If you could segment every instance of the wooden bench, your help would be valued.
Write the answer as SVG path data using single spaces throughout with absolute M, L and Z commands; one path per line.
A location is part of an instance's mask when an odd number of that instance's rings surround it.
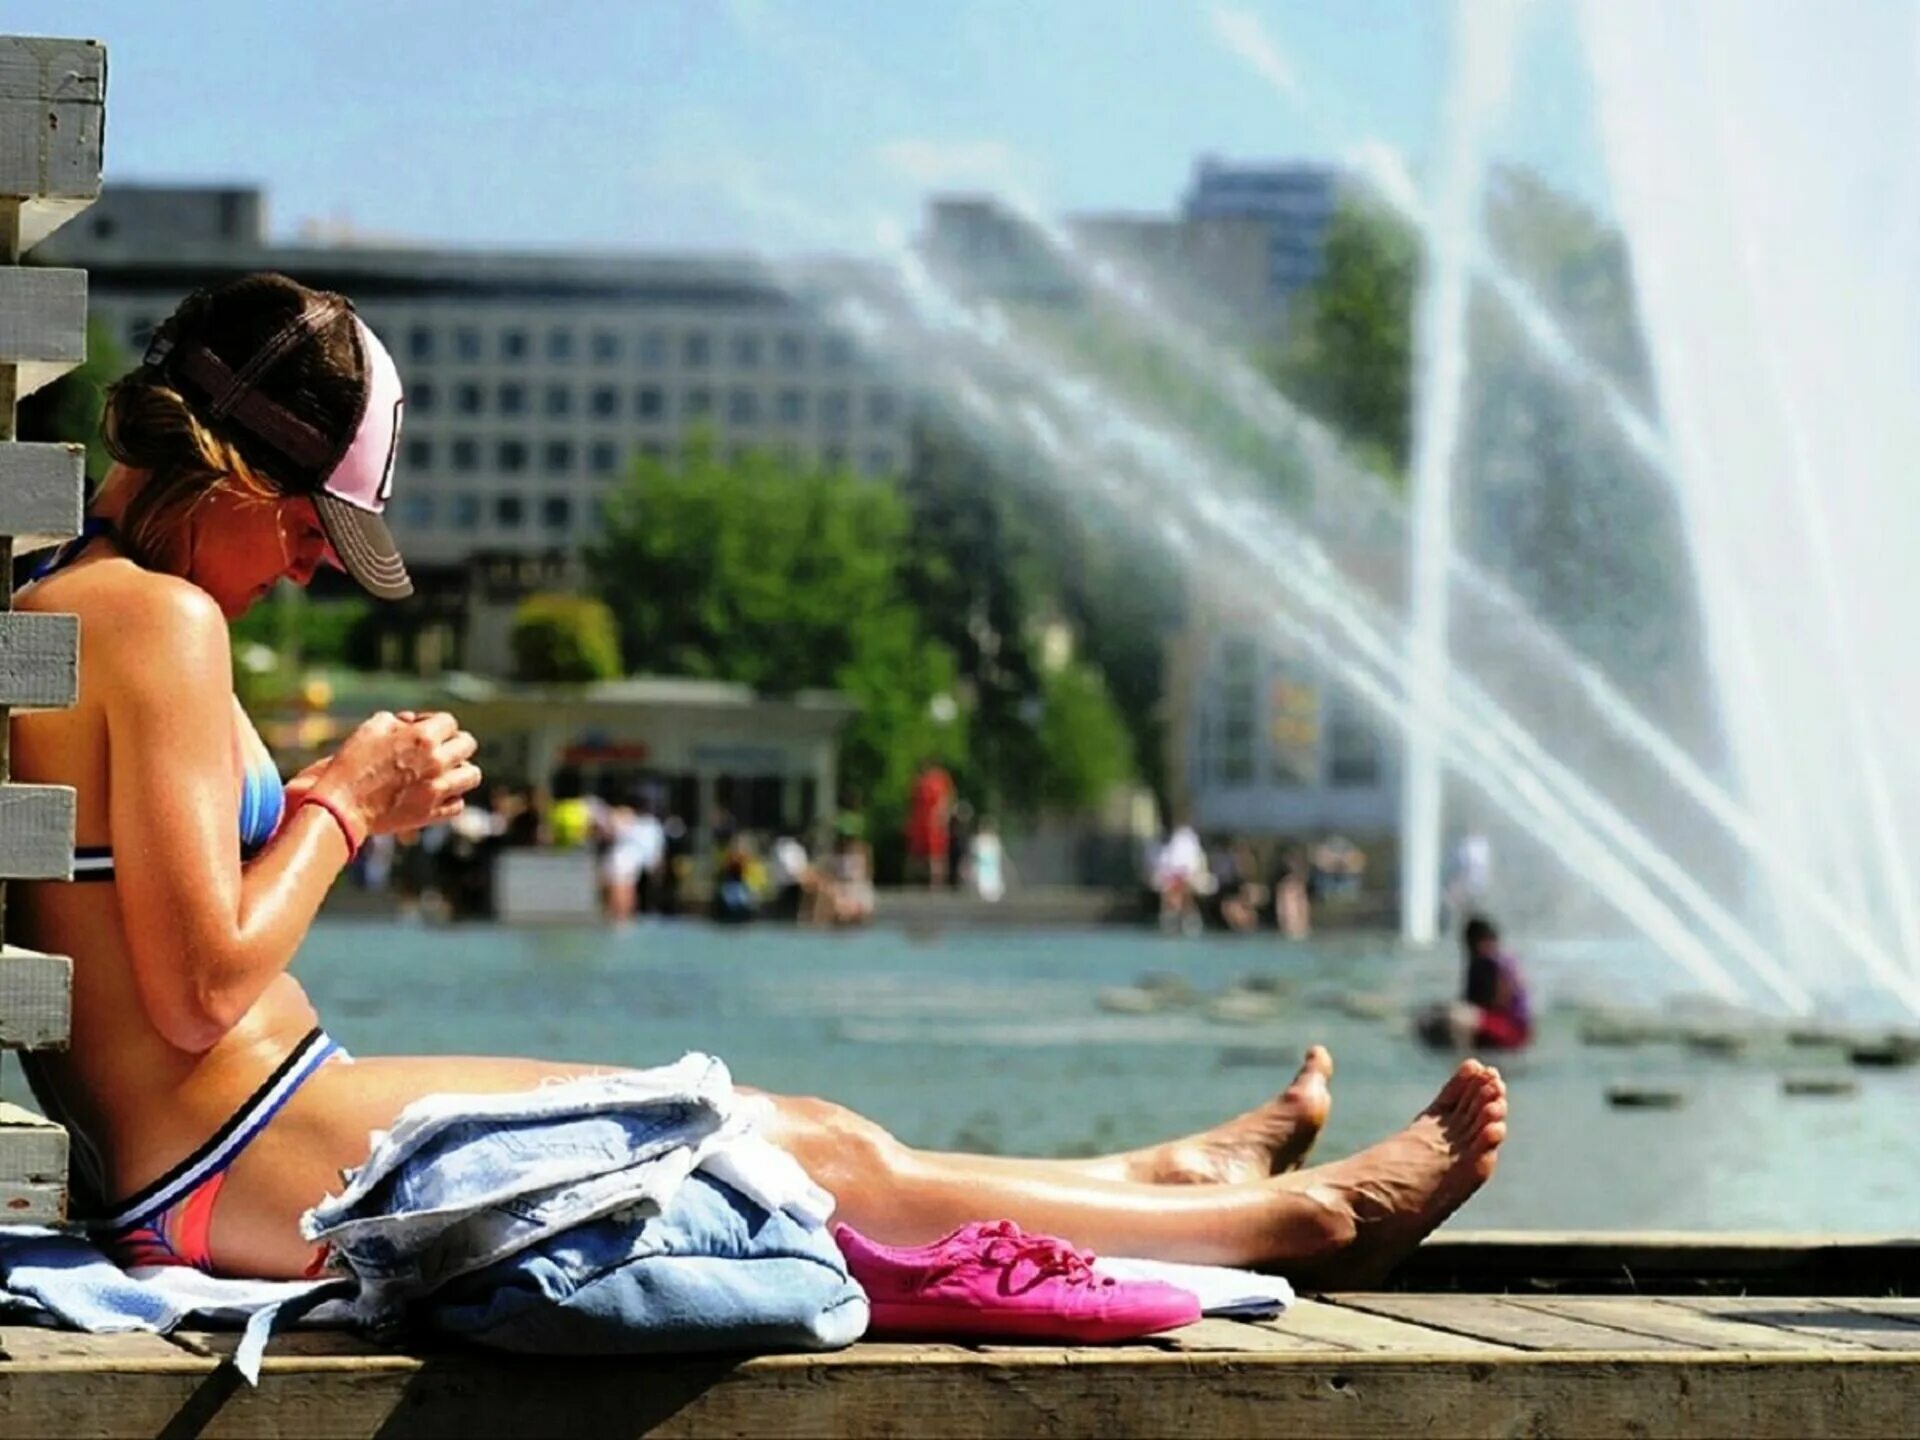
M 97 199 L 101 176 L 105 73 L 105 51 L 95 42 L 0 36 L 0 1048 L 61 1048 L 69 1035 L 70 961 L 4 945 L 4 882 L 8 879 L 70 879 L 72 874 L 73 794 L 67 787 L 10 785 L 7 717 L 13 709 L 68 707 L 77 697 L 78 620 L 74 616 L 12 613 L 9 579 L 16 554 L 55 542 L 78 532 L 83 502 L 84 450 L 76 444 L 20 444 L 15 437 L 16 402 L 84 361 L 86 346 L 86 276 L 81 270 L 22 267 L 23 252 Z M 11 1222 L 60 1220 L 65 1214 L 67 1155 L 65 1132 L 15 1105 L 0 1103 L 0 1219 Z

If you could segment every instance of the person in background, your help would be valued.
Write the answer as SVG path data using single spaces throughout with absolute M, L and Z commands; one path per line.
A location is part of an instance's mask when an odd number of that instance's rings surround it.
M 1217 848 L 1216 879 L 1221 922 L 1234 933 L 1249 933 L 1258 927 L 1268 891 L 1258 880 L 1257 861 L 1249 844 L 1243 839 L 1227 841 Z
M 804 843 L 790 830 L 783 830 L 775 839 L 769 852 L 767 866 L 771 897 L 768 913 L 774 918 L 797 921 L 802 919 L 820 883 Z
M 1203 926 L 1198 900 L 1213 889 L 1206 853 L 1197 833 L 1191 825 L 1184 823 L 1177 825 L 1154 857 L 1150 882 L 1158 901 L 1159 924 L 1163 931 L 1198 934 Z
M 982 816 L 969 842 L 964 863 L 965 877 L 979 899 L 988 903 L 997 903 L 1006 895 L 1007 867 L 1003 845 L 991 816 Z
M 651 796 L 644 789 L 636 792 L 632 804 L 634 818 L 630 836 L 636 868 L 635 887 L 635 914 L 659 913 L 661 906 L 661 883 L 666 861 L 667 841 L 664 825 L 657 815 Z
M 1489 899 L 1492 886 L 1493 860 L 1490 839 L 1480 830 L 1470 830 L 1461 837 L 1454 849 L 1443 893 L 1447 914 L 1445 922 L 1448 926 L 1462 917 L 1471 915 L 1485 907 Z
M 564 849 L 578 849 L 586 845 L 593 831 L 595 820 L 594 805 L 583 792 L 577 772 L 566 770 L 557 774 L 552 785 L 554 797 L 549 816 L 550 839 L 553 846 Z
M 738 833 L 722 855 L 716 871 L 711 904 L 711 918 L 718 923 L 744 923 L 754 918 L 758 911 L 759 897 L 753 876 L 758 864 L 752 852 L 750 837 Z
M 816 906 L 816 917 L 838 926 L 862 925 L 872 920 L 875 902 L 870 848 L 864 837 L 864 826 L 857 814 L 842 814 L 829 866 L 830 886 L 824 893 L 827 904 Z
M 1449 1005 L 1435 1007 L 1418 1021 L 1419 1032 L 1428 1043 L 1458 1049 L 1521 1050 L 1531 1043 L 1532 1031 L 1531 1003 L 1517 961 L 1502 949 L 1498 931 L 1491 921 L 1481 916 L 1470 917 L 1463 928 L 1464 971 L 1461 998 Z
M 616 924 L 632 920 L 637 913 L 640 852 L 636 837 L 638 815 L 632 804 L 624 799 L 616 799 L 607 804 L 601 827 L 602 847 L 599 860 L 599 873 L 605 918 Z
M 1311 936 L 1310 866 L 1304 851 L 1298 845 L 1289 845 L 1283 850 L 1273 886 L 1275 902 L 1276 925 L 1284 937 L 1293 940 L 1303 940 Z
M 906 840 L 910 879 L 923 881 L 931 889 L 949 884 L 950 828 L 956 790 L 947 771 L 929 758 L 921 763 L 910 793 L 906 829 Z
M 1341 834 L 1335 833 L 1327 836 L 1315 849 L 1312 858 L 1312 890 L 1317 899 L 1350 899 L 1359 896 L 1367 863 L 1366 855 L 1355 843 Z

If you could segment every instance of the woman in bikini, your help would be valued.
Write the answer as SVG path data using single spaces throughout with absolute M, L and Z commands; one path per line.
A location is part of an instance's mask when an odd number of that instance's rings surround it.
M 107 401 L 106 441 L 115 458 L 85 528 L 17 598 L 20 609 L 78 614 L 83 635 L 79 705 L 11 721 L 15 777 L 76 791 L 76 883 L 19 884 L 12 939 L 74 958 L 72 1045 L 66 1053 L 35 1057 L 30 1074 L 42 1104 L 73 1133 L 75 1203 L 104 1245 L 128 1263 L 183 1263 L 230 1276 L 294 1277 L 318 1261 L 297 1223 L 411 1101 L 436 1092 L 510 1092 L 596 1068 L 519 1058 L 349 1057 L 328 1038 L 291 968 L 328 888 L 369 836 L 407 832 L 455 814 L 478 781 L 474 740 L 450 714 L 379 713 L 285 786 L 233 694 L 227 625 L 284 579 L 304 585 L 321 565 L 340 565 L 379 598 L 405 596 L 411 586 L 384 521 L 401 416 L 401 383 L 389 356 L 343 298 L 259 274 L 189 297 Z M 1097 1250 L 1183 1260 L 1281 1266 L 1303 1283 L 1355 1283 L 1386 1270 L 1489 1178 L 1505 1131 L 1506 1096 L 1497 1072 L 1468 1060 L 1408 1128 L 1336 1164 L 1296 1169 L 1327 1113 L 1331 1059 L 1317 1046 L 1287 1092 L 1212 1131 L 1135 1152 L 1087 1160 L 1028 1160 L 933 1153 L 908 1146 L 851 1110 L 817 1099 L 776 1098 L 769 1136 L 837 1197 L 839 1217 L 883 1243 L 924 1243 L 971 1220 L 1003 1217 Z

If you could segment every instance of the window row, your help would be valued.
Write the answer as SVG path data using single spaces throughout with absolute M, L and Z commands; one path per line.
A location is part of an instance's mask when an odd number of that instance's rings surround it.
M 402 525 L 417 531 L 442 526 L 457 532 L 476 532 L 489 517 L 495 529 L 515 531 L 528 528 L 530 520 L 537 520 L 538 528 L 553 532 L 565 532 L 573 527 L 576 516 L 575 498 L 562 494 L 542 496 L 534 504 L 522 495 L 509 493 L 487 496 L 464 492 L 442 497 L 427 493 L 416 493 L 400 497 L 399 508 Z M 590 518 L 596 526 L 602 519 L 602 502 L 596 499 L 578 509 L 583 518 Z
M 562 418 L 580 415 L 599 420 L 616 420 L 629 415 L 644 420 L 666 420 L 670 411 L 682 419 L 696 420 L 724 415 L 729 424 L 757 424 L 765 420 L 784 425 L 805 424 L 811 415 L 824 428 L 841 428 L 852 424 L 858 397 L 848 389 L 817 392 L 785 387 L 770 395 L 746 387 L 720 391 L 708 386 L 688 386 L 674 393 L 658 385 L 642 385 L 629 392 L 610 384 L 579 391 L 567 385 L 536 387 L 541 414 Z M 536 398 L 536 388 L 519 381 L 502 382 L 490 388 L 475 382 L 460 382 L 443 390 L 435 382 L 415 383 L 408 392 L 408 404 L 414 415 L 440 414 L 444 404 L 454 415 L 529 415 Z M 863 415 L 869 425 L 892 425 L 901 414 L 899 397 L 892 390 L 872 389 L 864 394 Z
M 489 333 L 473 323 L 438 326 L 416 323 L 404 329 L 404 357 L 414 363 L 429 363 L 444 359 L 476 363 L 491 358 L 507 362 L 525 362 L 538 353 L 551 363 L 570 364 L 581 358 L 602 366 L 632 362 L 647 368 L 664 368 L 675 359 L 685 368 L 706 368 L 723 356 L 734 368 L 749 369 L 768 364 L 788 369 L 802 368 L 816 360 L 825 368 L 844 368 L 855 361 L 854 345 L 848 336 L 831 333 L 818 337 L 801 331 L 720 333 L 695 330 L 674 334 L 658 328 L 632 334 L 609 328 L 582 329 L 556 325 L 540 330 L 512 326 Z
M 405 441 L 404 468 L 410 474 L 433 474 L 443 469 L 452 474 L 478 474 L 485 460 L 494 472 L 508 474 L 529 473 L 537 457 L 540 473 L 551 475 L 573 474 L 583 468 L 590 475 L 605 477 L 618 473 L 634 450 L 654 458 L 664 458 L 669 448 L 658 440 L 647 440 L 630 447 L 611 440 L 597 440 L 585 445 L 561 437 L 536 443 L 510 436 L 484 444 L 476 438 L 460 436 L 444 442 L 431 437 L 412 437 Z M 870 474 L 890 474 L 899 466 L 898 452 L 886 447 L 872 447 L 861 454 L 862 468 Z M 819 460 L 829 468 L 842 468 L 853 461 L 845 446 L 822 446 Z M 749 447 L 734 445 L 727 453 L 738 459 Z M 791 458 L 798 458 L 796 447 L 780 447 Z

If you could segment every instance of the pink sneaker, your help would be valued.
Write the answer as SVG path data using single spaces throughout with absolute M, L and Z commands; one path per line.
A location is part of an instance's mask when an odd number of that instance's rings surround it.
M 1094 1271 L 1093 1256 L 1055 1238 L 1025 1233 L 1010 1221 L 973 1223 L 934 1243 L 918 1247 L 887 1247 L 871 1241 L 843 1224 L 833 1232 L 854 1279 L 867 1291 L 872 1306 L 871 1336 L 912 1335 L 945 1337 L 1055 1339 L 1088 1343 L 1117 1341 L 1173 1329 L 1200 1319 L 1200 1303 L 1191 1293 L 1159 1282 L 1122 1282 Z

